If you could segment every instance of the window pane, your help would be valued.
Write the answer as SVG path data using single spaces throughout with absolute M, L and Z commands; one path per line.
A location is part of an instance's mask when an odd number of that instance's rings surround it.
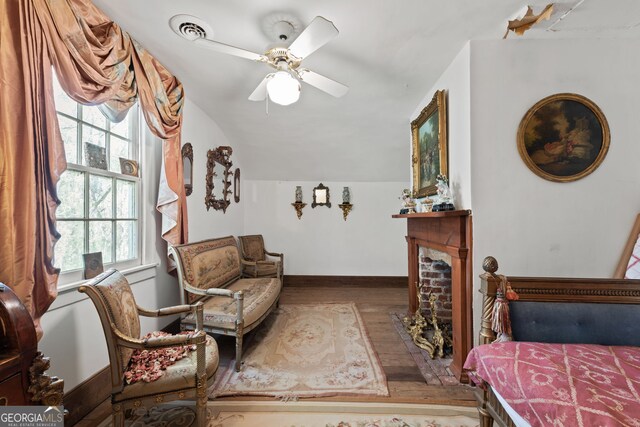
M 102 129 L 107 129 L 106 118 L 100 111 L 96 106 L 82 106 L 82 120 L 87 123 L 100 127 Z
M 131 121 L 128 115 L 125 119 L 118 123 L 111 123 L 111 132 L 119 135 L 126 138 L 130 138 L 131 135 L 130 130 L 130 125 Z M 133 111 L 133 106 L 132 109 Z
M 116 242 L 116 261 L 122 261 L 137 258 L 137 221 L 117 221 Z
M 86 125 L 82 125 L 82 139 L 83 143 L 86 142 L 102 147 L 106 147 L 106 136 L 105 132 L 96 129 Z M 85 145 L 83 144 L 84 158 L 84 165 L 88 165 L 86 149 Z
M 102 252 L 103 263 L 108 263 L 112 262 L 112 231 L 113 226 L 111 221 L 89 221 L 89 252 Z
M 57 221 L 57 229 L 61 236 L 55 246 L 55 256 L 54 265 L 64 271 L 83 268 L 83 264 L 82 255 L 84 252 L 85 230 L 83 221 Z
M 131 156 L 129 148 L 130 146 L 130 142 L 112 135 L 110 141 L 110 170 L 116 172 L 120 173 L 121 171 L 119 158 L 131 159 Z
M 67 95 L 61 87 L 56 77 L 53 79 L 54 99 L 56 110 L 67 114 L 73 117 L 77 117 L 77 108 L 78 104 Z
M 137 218 L 136 209 L 136 184 L 133 182 L 121 180 L 116 180 L 117 186 L 117 192 L 116 215 L 117 218 Z
M 56 212 L 58 218 L 84 218 L 84 173 L 72 170 L 66 170 L 61 176 L 57 189 L 58 198 L 62 201 Z
M 64 145 L 67 162 L 72 163 L 79 164 L 77 157 L 77 122 L 58 114 L 58 121 Z
M 112 203 L 112 178 L 104 177 L 94 175 L 90 175 L 89 180 L 89 218 L 113 218 Z

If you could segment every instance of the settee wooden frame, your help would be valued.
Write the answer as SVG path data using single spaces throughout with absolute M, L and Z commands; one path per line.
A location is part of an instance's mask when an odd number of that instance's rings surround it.
M 235 370 L 240 372 L 242 363 L 243 343 L 244 336 L 259 325 L 273 311 L 279 306 L 279 294 L 266 311 L 250 324 L 245 324 L 244 317 L 244 291 L 234 291 L 225 288 L 243 277 L 240 268 L 240 274 L 217 287 L 205 289 L 198 288 L 194 286 L 186 279 L 182 259 L 178 249 L 183 246 L 211 241 L 220 241 L 228 239 L 236 240 L 232 236 L 219 238 L 200 241 L 177 246 L 169 246 L 168 254 L 176 263 L 178 279 L 181 287 L 181 300 L 182 304 L 189 304 L 189 297 L 199 298 L 204 302 L 203 298 L 219 297 L 228 298 L 235 300 L 236 308 L 236 316 L 233 329 L 220 327 L 204 322 L 202 328 L 205 332 L 213 334 L 218 334 L 235 337 Z M 186 324 L 181 322 L 180 326 L 181 330 L 193 330 L 193 325 Z M 240 252 L 238 252 L 240 264 L 244 266 L 245 262 L 242 258 Z M 239 249 L 236 242 L 236 250 L 239 251 Z M 281 280 L 280 275 L 276 280 Z
M 519 295 L 519 301 L 525 301 L 546 303 L 553 302 L 628 304 L 640 304 L 640 280 L 591 278 L 516 277 L 506 277 L 512 289 Z M 492 269 L 485 260 L 485 273 L 481 275 L 482 312 L 479 339 L 479 344 L 488 344 L 494 341 L 496 337 L 491 327 L 491 318 L 497 291 L 501 285 L 501 278 L 496 275 L 497 261 Z M 487 384 L 485 390 L 477 388 L 475 392 L 482 427 L 491 427 L 495 423 L 501 427 L 515 427 L 515 424 L 497 398 L 491 387 Z

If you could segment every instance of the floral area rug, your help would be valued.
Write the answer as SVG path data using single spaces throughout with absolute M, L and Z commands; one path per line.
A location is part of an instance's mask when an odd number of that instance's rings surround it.
M 382 403 L 328 402 L 307 401 L 303 402 L 255 402 L 251 401 L 233 402 L 211 402 L 207 405 L 208 417 L 207 427 L 388 427 L 479 427 L 477 409 L 470 407 L 435 405 Z M 174 402 L 154 408 L 147 412 L 142 409 L 125 421 L 125 427 L 194 427 L 196 423 L 193 402 Z M 98 427 L 111 427 L 111 417 L 100 423 Z
M 301 304 L 297 305 L 283 305 L 263 322 L 244 352 L 242 371 L 236 372 L 231 364 L 219 374 L 210 397 L 238 395 L 252 395 L 273 396 L 286 400 L 294 400 L 300 397 L 312 397 L 342 395 L 365 395 L 388 396 L 386 379 L 377 355 L 373 348 L 355 304 Z
M 465 416 L 432 416 L 380 414 L 376 415 L 351 413 L 345 414 L 302 413 L 256 413 L 246 412 L 244 413 L 221 413 L 219 417 L 209 422 L 209 427 L 343 427 L 479 427 L 479 420 Z

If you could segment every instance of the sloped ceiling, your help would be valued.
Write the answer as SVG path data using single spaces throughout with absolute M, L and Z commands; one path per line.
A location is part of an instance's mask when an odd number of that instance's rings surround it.
M 471 39 L 497 39 L 503 37 L 507 20 L 515 18 L 527 3 L 511 0 L 326 0 L 322 1 L 300 0 L 183 0 L 95 0 L 96 4 L 152 53 L 183 82 L 187 96 L 205 111 L 222 129 L 232 146 L 242 152 L 243 178 L 271 180 L 380 181 L 408 181 L 409 167 L 410 114 L 465 43 Z M 267 115 L 265 102 L 250 102 L 247 97 L 271 69 L 262 64 L 202 49 L 179 37 L 168 26 L 169 19 L 176 14 L 190 14 L 205 20 L 213 28 L 215 40 L 262 54 L 274 41 L 265 28 L 279 17 L 288 16 L 297 21 L 301 30 L 317 15 L 330 19 L 340 31 L 339 36 L 304 60 L 304 66 L 351 87 L 346 96 L 336 99 L 308 85 L 303 85 L 301 99 L 295 104 L 285 107 L 270 103 Z M 640 2 L 635 0 L 583 0 L 559 4 L 572 11 L 560 21 L 557 13 L 550 30 L 531 30 L 524 37 L 639 37 Z M 529 3 L 538 11 L 547 2 L 536 0 Z M 204 141 L 215 148 L 218 141 Z

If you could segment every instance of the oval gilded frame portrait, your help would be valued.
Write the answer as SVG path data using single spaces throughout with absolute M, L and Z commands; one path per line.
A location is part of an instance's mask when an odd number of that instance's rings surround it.
M 531 171 L 542 178 L 557 182 L 568 182 L 580 179 L 593 172 L 604 160 L 610 144 L 610 131 L 606 118 L 598 106 L 586 97 L 570 93 L 562 93 L 549 96 L 539 101 L 529 109 L 521 121 L 518 129 L 517 140 L 519 154 Z

